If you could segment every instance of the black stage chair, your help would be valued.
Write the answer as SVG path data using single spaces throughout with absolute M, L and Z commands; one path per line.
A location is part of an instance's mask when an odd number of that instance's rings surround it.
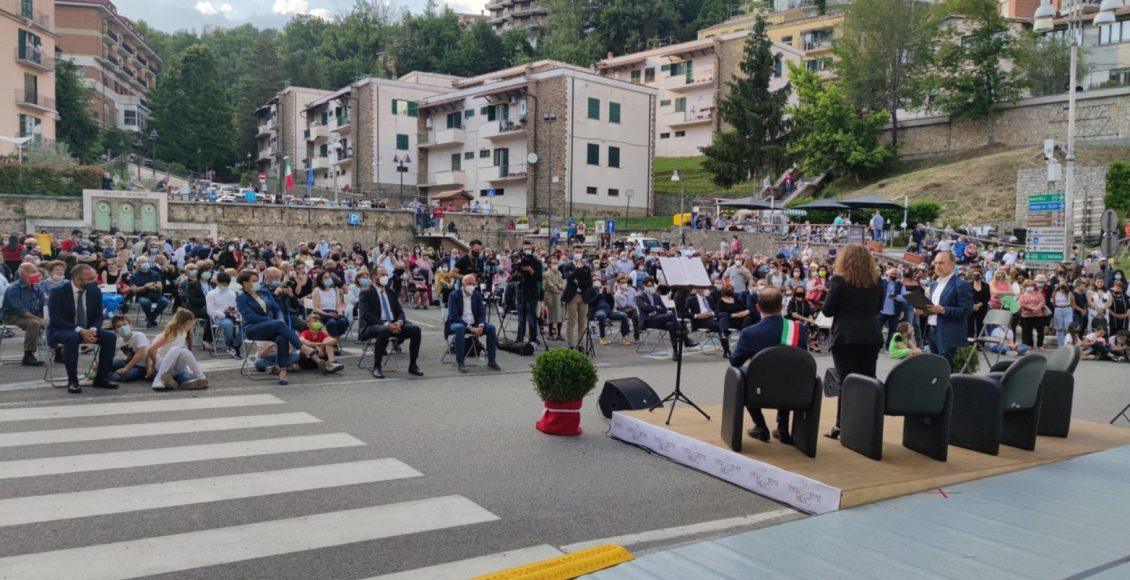
M 1080 348 L 1075 345 L 1066 345 L 1060 347 L 1048 357 L 1047 370 L 1040 385 L 1042 402 L 1040 412 L 1038 434 L 1048 436 L 1067 437 L 1071 421 L 1074 387 L 1074 372 L 1081 357 Z M 990 373 L 1005 373 L 1014 361 L 1002 361 L 993 366 Z
M 816 364 L 810 352 L 795 347 L 778 346 L 763 350 L 752 358 L 747 371 L 730 366 L 725 374 L 722 420 L 722 438 L 731 449 L 740 452 L 742 448 L 743 428 L 746 405 L 794 412 L 790 431 L 796 447 L 810 457 L 815 457 L 819 435 L 819 424 L 822 396 L 822 384 L 816 373 Z
M 903 446 L 940 461 L 947 461 L 953 395 L 950 380 L 950 364 L 941 356 L 930 354 L 920 354 L 902 361 L 891 370 L 884 384 L 877 379 L 857 374 L 849 374 L 844 381 L 841 392 L 841 445 L 875 460 L 882 459 L 884 415 L 904 416 Z
M 998 454 L 1000 443 L 1028 450 L 1034 450 L 1039 422 L 1041 403 L 1041 385 L 1047 366 L 1047 360 L 1039 354 L 1029 354 L 1016 361 L 1000 378 L 959 374 L 951 376 L 953 391 L 953 407 L 950 438 L 950 444 L 993 455 Z

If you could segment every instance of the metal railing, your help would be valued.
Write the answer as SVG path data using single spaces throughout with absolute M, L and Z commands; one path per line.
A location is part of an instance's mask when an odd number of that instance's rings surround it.
M 778 234 L 781 241 L 786 241 L 800 243 L 815 243 L 832 244 L 855 243 L 866 243 L 868 226 L 864 224 L 845 224 L 841 225 L 827 224 L 803 224 L 770 222 L 772 223 L 756 224 L 753 230 L 760 233 Z
M 17 47 L 16 52 L 16 60 L 25 63 L 50 71 L 55 69 L 55 59 L 51 56 L 44 53 L 40 46 L 31 46 Z
M 22 89 L 15 89 L 15 99 L 18 104 L 29 105 L 34 106 L 53 111 L 55 110 L 55 100 L 41 95 L 36 91 L 29 91 Z

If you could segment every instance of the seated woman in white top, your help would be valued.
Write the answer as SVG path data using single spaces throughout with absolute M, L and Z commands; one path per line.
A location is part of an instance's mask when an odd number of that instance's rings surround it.
M 235 358 L 241 358 L 242 334 L 235 328 L 239 322 L 239 315 L 236 306 L 236 293 L 231 287 L 232 278 L 228 273 L 221 271 L 216 276 L 216 286 L 206 294 L 207 312 L 213 323 L 220 328 L 223 334 L 227 352 Z
M 349 326 L 349 322 L 345 316 L 345 302 L 341 290 L 336 287 L 336 280 L 331 272 L 322 272 L 316 277 L 317 284 L 311 296 L 313 307 L 313 311 L 321 317 L 326 330 L 332 337 L 337 338 L 345 334 Z

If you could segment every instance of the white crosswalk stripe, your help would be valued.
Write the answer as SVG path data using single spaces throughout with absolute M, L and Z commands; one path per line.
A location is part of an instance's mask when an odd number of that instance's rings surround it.
M 0 462 L 0 480 L 30 478 L 17 489 L 33 489 L 36 481 L 59 478 L 69 484 L 84 482 L 89 472 L 120 470 L 125 477 L 141 476 L 142 484 L 53 493 L 0 498 L 0 546 L 11 532 L 21 538 L 59 526 L 52 522 L 79 522 L 84 518 L 114 515 L 157 522 L 166 508 L 204 510 L 206 506 L 304 492 L 322 491 L 353 498 L 346 486 L 388 485 L 397 480 L 426 477 L 423 473 L 394 458 L 343 460 L 334 456 L 340 462 L 156 482 L 146 475 L 166 465 L 354 448 L 361 452 L 366 443 L 347 433 L 335 432 L 264 438 L 260 429 L 323 424 L 320 419 L 303 411 L 211 417 L 200 414 L 246 407 L 282 405 L 286 402 L 270 394 L 169 399 L 0 409 L 0 422 L 45 421 L 34 430 L 0 433 L 0 449 L 21 453 L 20 458 Z M 226 519 L 247 517 L 238 505 L 204 511 L 221 522 L 210 528 L 92 545 L 61 544 L 0 558 L 0 579 L 129 578 L 182 571 L 496 521 L 499 517 L 464 496 L 447 495 L 364 507 L 248 523 Z M 164 435 L 178 435 L 170 446 L 54 457 L 34 457 L 34 450 L 43 445 L 115 440 L 123 447 Z M 427 578 L 460 573 L 455 569 L 486 571 L 502 563 L 530 560 L 554 551 L 547 546 L 419 569 L 407 578 Z M 194 435 L 228 431 L 242 440 L 217 443 L 186 444 Z M 154 420 L 162 413 L 180 413 L 171 421 Z M 87 419 L 82 427 L 67 426 L 69 419 Z M 110 425 L 90 426 L 104 417 Z M 113 418 L 133 414 L 127 421 Z M 47 528 L 26 528 L 43 523 Z

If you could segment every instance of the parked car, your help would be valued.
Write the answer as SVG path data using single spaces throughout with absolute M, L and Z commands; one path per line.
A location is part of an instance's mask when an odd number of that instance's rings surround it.
M 642 247 L 646 250 L 662 247 L 660 241 L 654 238 L 646 237 L 638 233 L 633 233 L 631 234 L 617 239 L 616 241 L 626 245 L 629 242 L 636 244 L 638 247 Z

